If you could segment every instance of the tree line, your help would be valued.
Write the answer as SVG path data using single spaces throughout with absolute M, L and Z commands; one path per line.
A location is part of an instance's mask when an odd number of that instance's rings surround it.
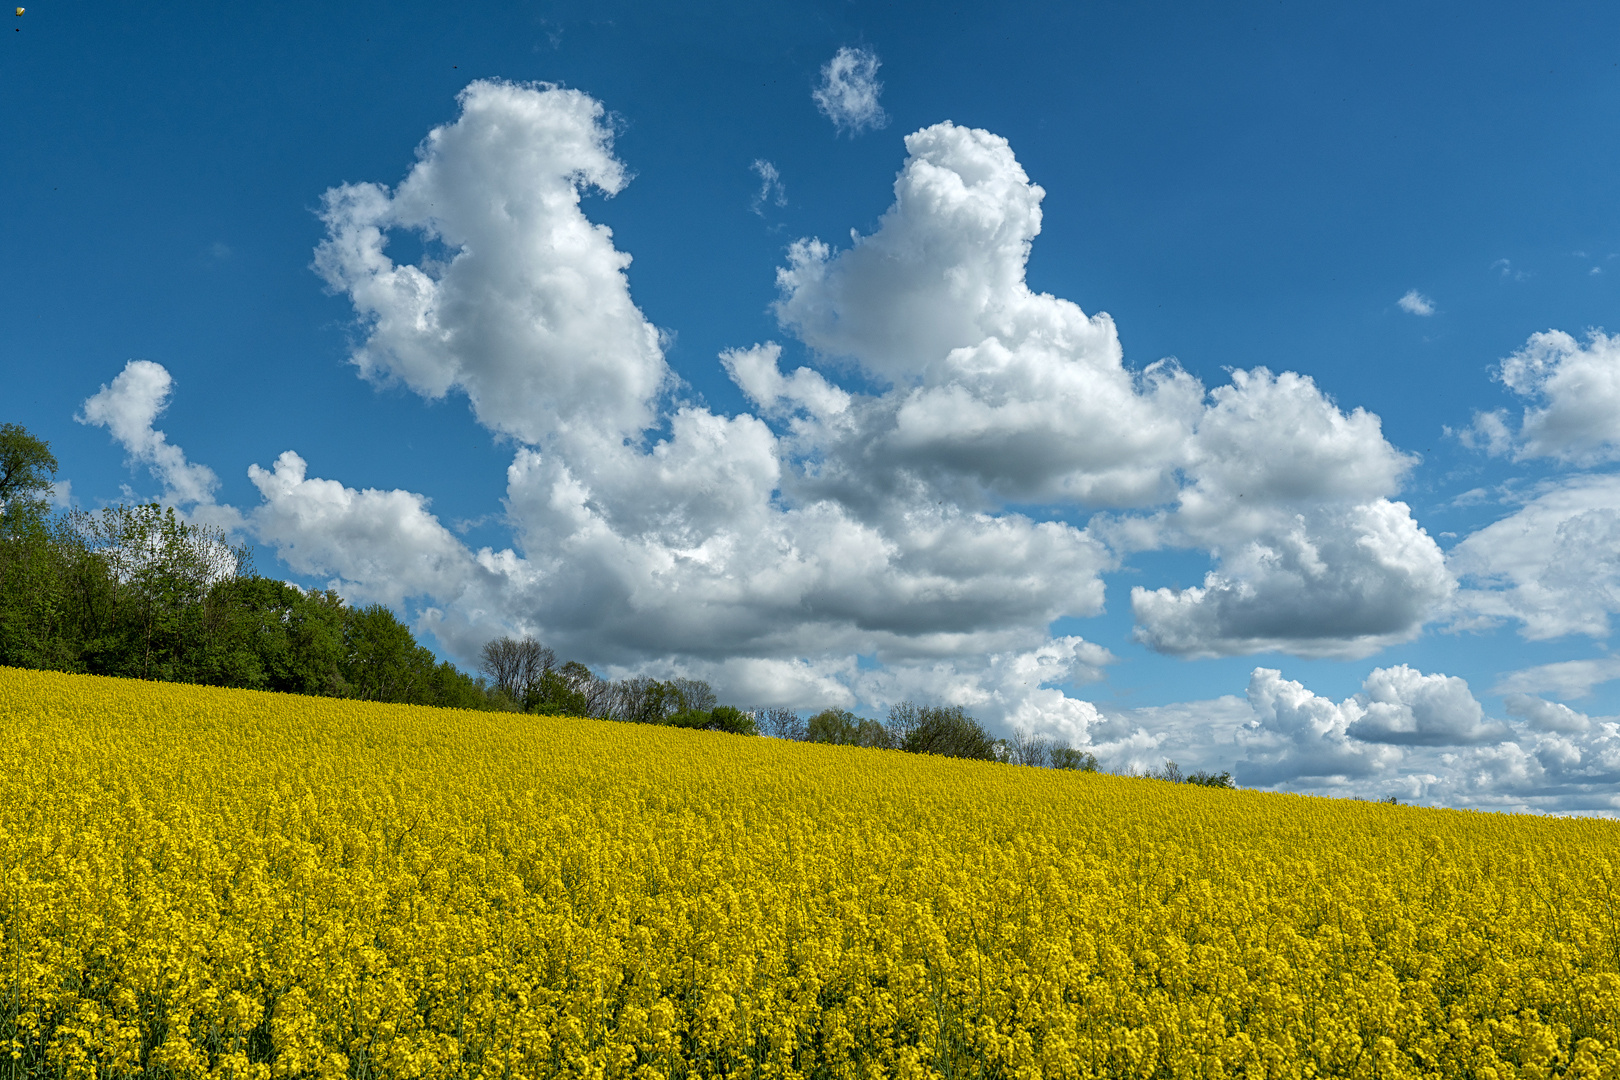
M 1065 770 L 1097 771 L 1097 758 L 1088 752 L 1022 730 L 998 740 L 960 707 L 900 702 L 880 721 L 829 708 L 806 718 L 786 708 L 745 709 L 719 703 L 710 684 L 697 679 L 600 678 L 579 661 L 559 661 L 553 650 L 530 638 L 501 637 L 483 645 L 477 677 L 437 659 L 385 605 L 350 606 L 333 590 L 307 590 L 254 573 L 250 548 L 231 544 L 223 530 L 182 520 L 173 509 L 153 504 L 52 512 L 47 500 L 58 465 L 48 446 L 15 424 L 0 425 L 0 665 L 397 703 L 577 716 L 836 745 L 868 747 Z M 1169 762 L 1156 779 L 1231 787 L 1229 775 L 1188 774 Z
M 383 605 L 350 607 L 333 591 L 308 591 L 253 573 L 250 549 L 230 544 L 223 531 L 183 520 L 171 509 L 154 504 L 53 512 L 46 500 L 58 465 L 48 446 L 15 424 L 0 425 L 0 665 L 381 701 L 475 708 L 500 707 L 478 680 L 439 660 Z

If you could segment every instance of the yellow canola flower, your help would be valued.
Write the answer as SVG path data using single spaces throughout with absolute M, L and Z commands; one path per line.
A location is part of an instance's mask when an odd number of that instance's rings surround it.
M 566 718 L 449 711 L 0 669 L 0 1073 L 71 1077 L 866 1077 L 1620 1077 L 1620 918 L 1616 824 L 1431 810 L 1223 790 Z

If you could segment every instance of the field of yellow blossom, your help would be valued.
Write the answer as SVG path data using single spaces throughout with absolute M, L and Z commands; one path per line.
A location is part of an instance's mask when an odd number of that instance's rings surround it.
M 1609 822 L 1486 815 L 1245 792 L 585 720 L 437 710 L 0 669 L 0 1039 L 0 1076 L 417 1077 L 1516 1077 L 1620 1075 L 1620 917 L 1615 896 L 1620 828 Z

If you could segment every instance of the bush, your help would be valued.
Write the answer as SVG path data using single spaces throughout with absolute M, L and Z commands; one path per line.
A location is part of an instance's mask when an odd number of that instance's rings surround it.
M 696 730 L 722 731 L 734 734 L 749 735 L 758 735 L 758 728 L 754 718 L 751 714 L 730 706 L 720 705 L 708 710 L 688 709 L 673 714 L 664 721 L 665 725 Z

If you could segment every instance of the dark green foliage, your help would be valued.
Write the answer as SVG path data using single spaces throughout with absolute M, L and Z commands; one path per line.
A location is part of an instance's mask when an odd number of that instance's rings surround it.
M 806 726 L 805 741 L 838 745 L 845 745 L 875 748 L 893 748 L 895 744 L 888 729 L 878 721 L 858 717 L 846 710 L 838 709 L 828 709 L 811 717 Z
M 959 758 L 993 761 L 997 759 L 996 742 L 982 727 L 959 706 L 925 706 L 918 709 L 912 725 L 900 743 L 898 748 L 914 753 L 924 753 Z
M 759 731 L 753 715 L 730 706 L 720 705 L 708 710 L 690 709 L 674 713 L 664 721 L 667 725 L 697 730 L 718 731 L 746 735 L 758 735 Z
M 247 548 L 231 545 L 220 530 L 183 521 L 172 508 L 147 505 L 49 515 L 39 493 L 48 489 L 56 466 L 47 446 L 15 425 L 2 425 L 0 435 L 0 665 L 285 692 L 472 708 L 500 707 L 480 682 L 435 658 L 387 608 L 377 606 L 351 610 L 334 592 L 309 593 L 253 574 Z
M 52 488 L 58 464 L 46 441 L 37 439 L 17 424 L 0 424 L 0 537 L 25 526 L 30 521 L 43 517 L 46 506 L 43 494 Z
M 1052 769 L 1088 772 L 1097 772 L 1099 767 L 1098 760 L 1094 754 L 1063 745 L 1058 745 L 1049 750 L 1049 764 Z
M 576 661 L 569 661 L 560 667 L 546 671 L 538 682 L 531 711 L 548 715 L 591 716 L 593 686 L 597 681 L 588 668 Z

